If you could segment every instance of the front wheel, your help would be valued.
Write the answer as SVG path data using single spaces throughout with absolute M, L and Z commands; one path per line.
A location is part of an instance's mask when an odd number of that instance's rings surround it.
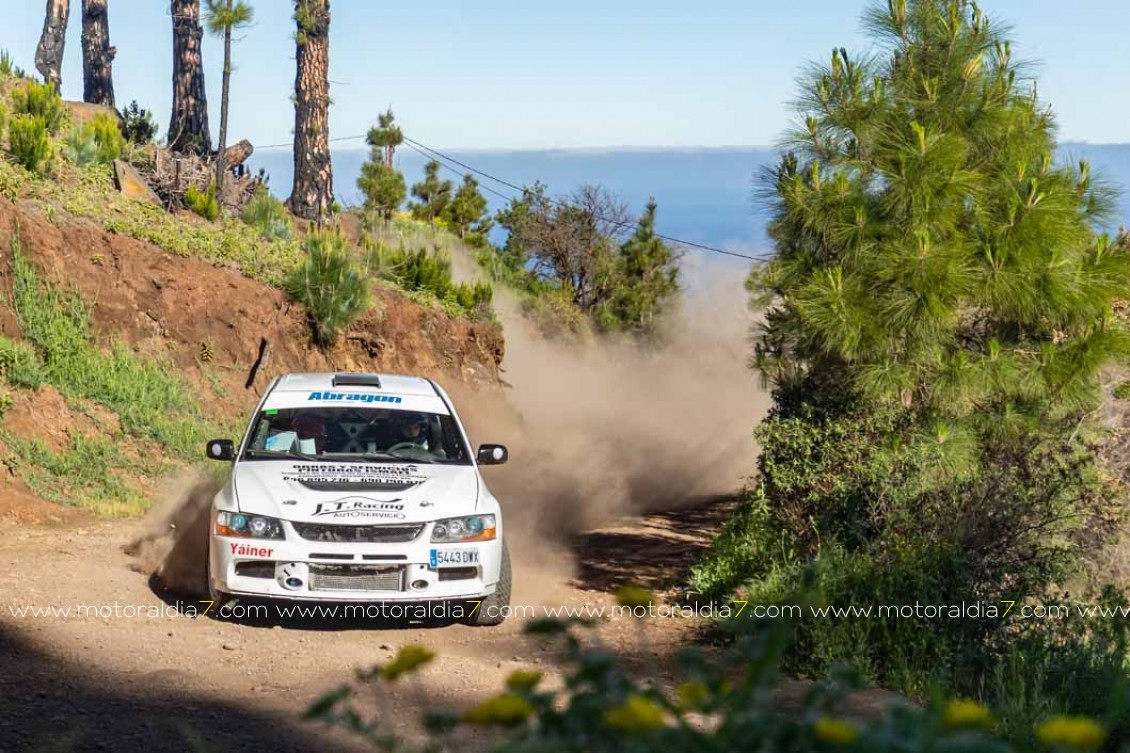
M 510 603 L 512 578 L 511 571 L 511 564 L 508 549 L 504 542 L 499 578 L 495 592 L 489 596 L 485 597 L 474 611 L 461 621 L 465 624 L 478 627 L 496 626 L 502 623 L 506 618 L 506 613 Z

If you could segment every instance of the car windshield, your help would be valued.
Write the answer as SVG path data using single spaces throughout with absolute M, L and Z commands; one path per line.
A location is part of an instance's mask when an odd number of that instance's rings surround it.
M 365 407 L 300 408 L 263 410 L 258 416 L 244 454 L 245 459 L 285 459 L 362 461 L 469 464 L 469 455 L 455 420 L 449 415 Z

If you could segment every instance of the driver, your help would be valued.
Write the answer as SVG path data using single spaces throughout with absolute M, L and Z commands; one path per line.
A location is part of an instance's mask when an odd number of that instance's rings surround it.
M 314 455 L 325 451 L 329 432 L 325 419 L 317 414 L 305 412 L 298 415 L 292 422 L 292 428 L 296 433 L 300 441 L 305 440 L 313 440 L 315 448 Z
M 426 431 L 427 421 L 423 414 L 409 413 L 399 421 L 398 434 L 395 444 L 408 443 L 424 450 L 430 449 Z

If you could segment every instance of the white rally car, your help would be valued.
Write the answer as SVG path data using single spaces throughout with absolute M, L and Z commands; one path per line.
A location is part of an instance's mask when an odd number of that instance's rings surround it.
M 213 499 L 207 578 L 211 594 L 217 605 L 241 596 L 343 602 L 413 602 L 451 606 L 448 613 L 476 625 L 500 624 L 509 605 L 511 574 L 499 505 L 484 483 L 477 465 L 505 463 L 508 451 L 502 445 L 482 445 L 475 454 L 446 393 L 430 379 L 403 376 L 329 373 L 285 375 L 276 379 L 266 391 L 238 448 L 231 440 L 212 440 L 207 447 L 208 458 L 233 462 L 230 481 Z

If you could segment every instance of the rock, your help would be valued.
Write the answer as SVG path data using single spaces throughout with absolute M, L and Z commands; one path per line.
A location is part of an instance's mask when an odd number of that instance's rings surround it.
M 135 168 L 121 160 L 115 160 L 113 164 L 114 168 L 116 185 L 120 193 L 127 198 L 149 202 L 157 206 L 163 207 L 161 200 Z

